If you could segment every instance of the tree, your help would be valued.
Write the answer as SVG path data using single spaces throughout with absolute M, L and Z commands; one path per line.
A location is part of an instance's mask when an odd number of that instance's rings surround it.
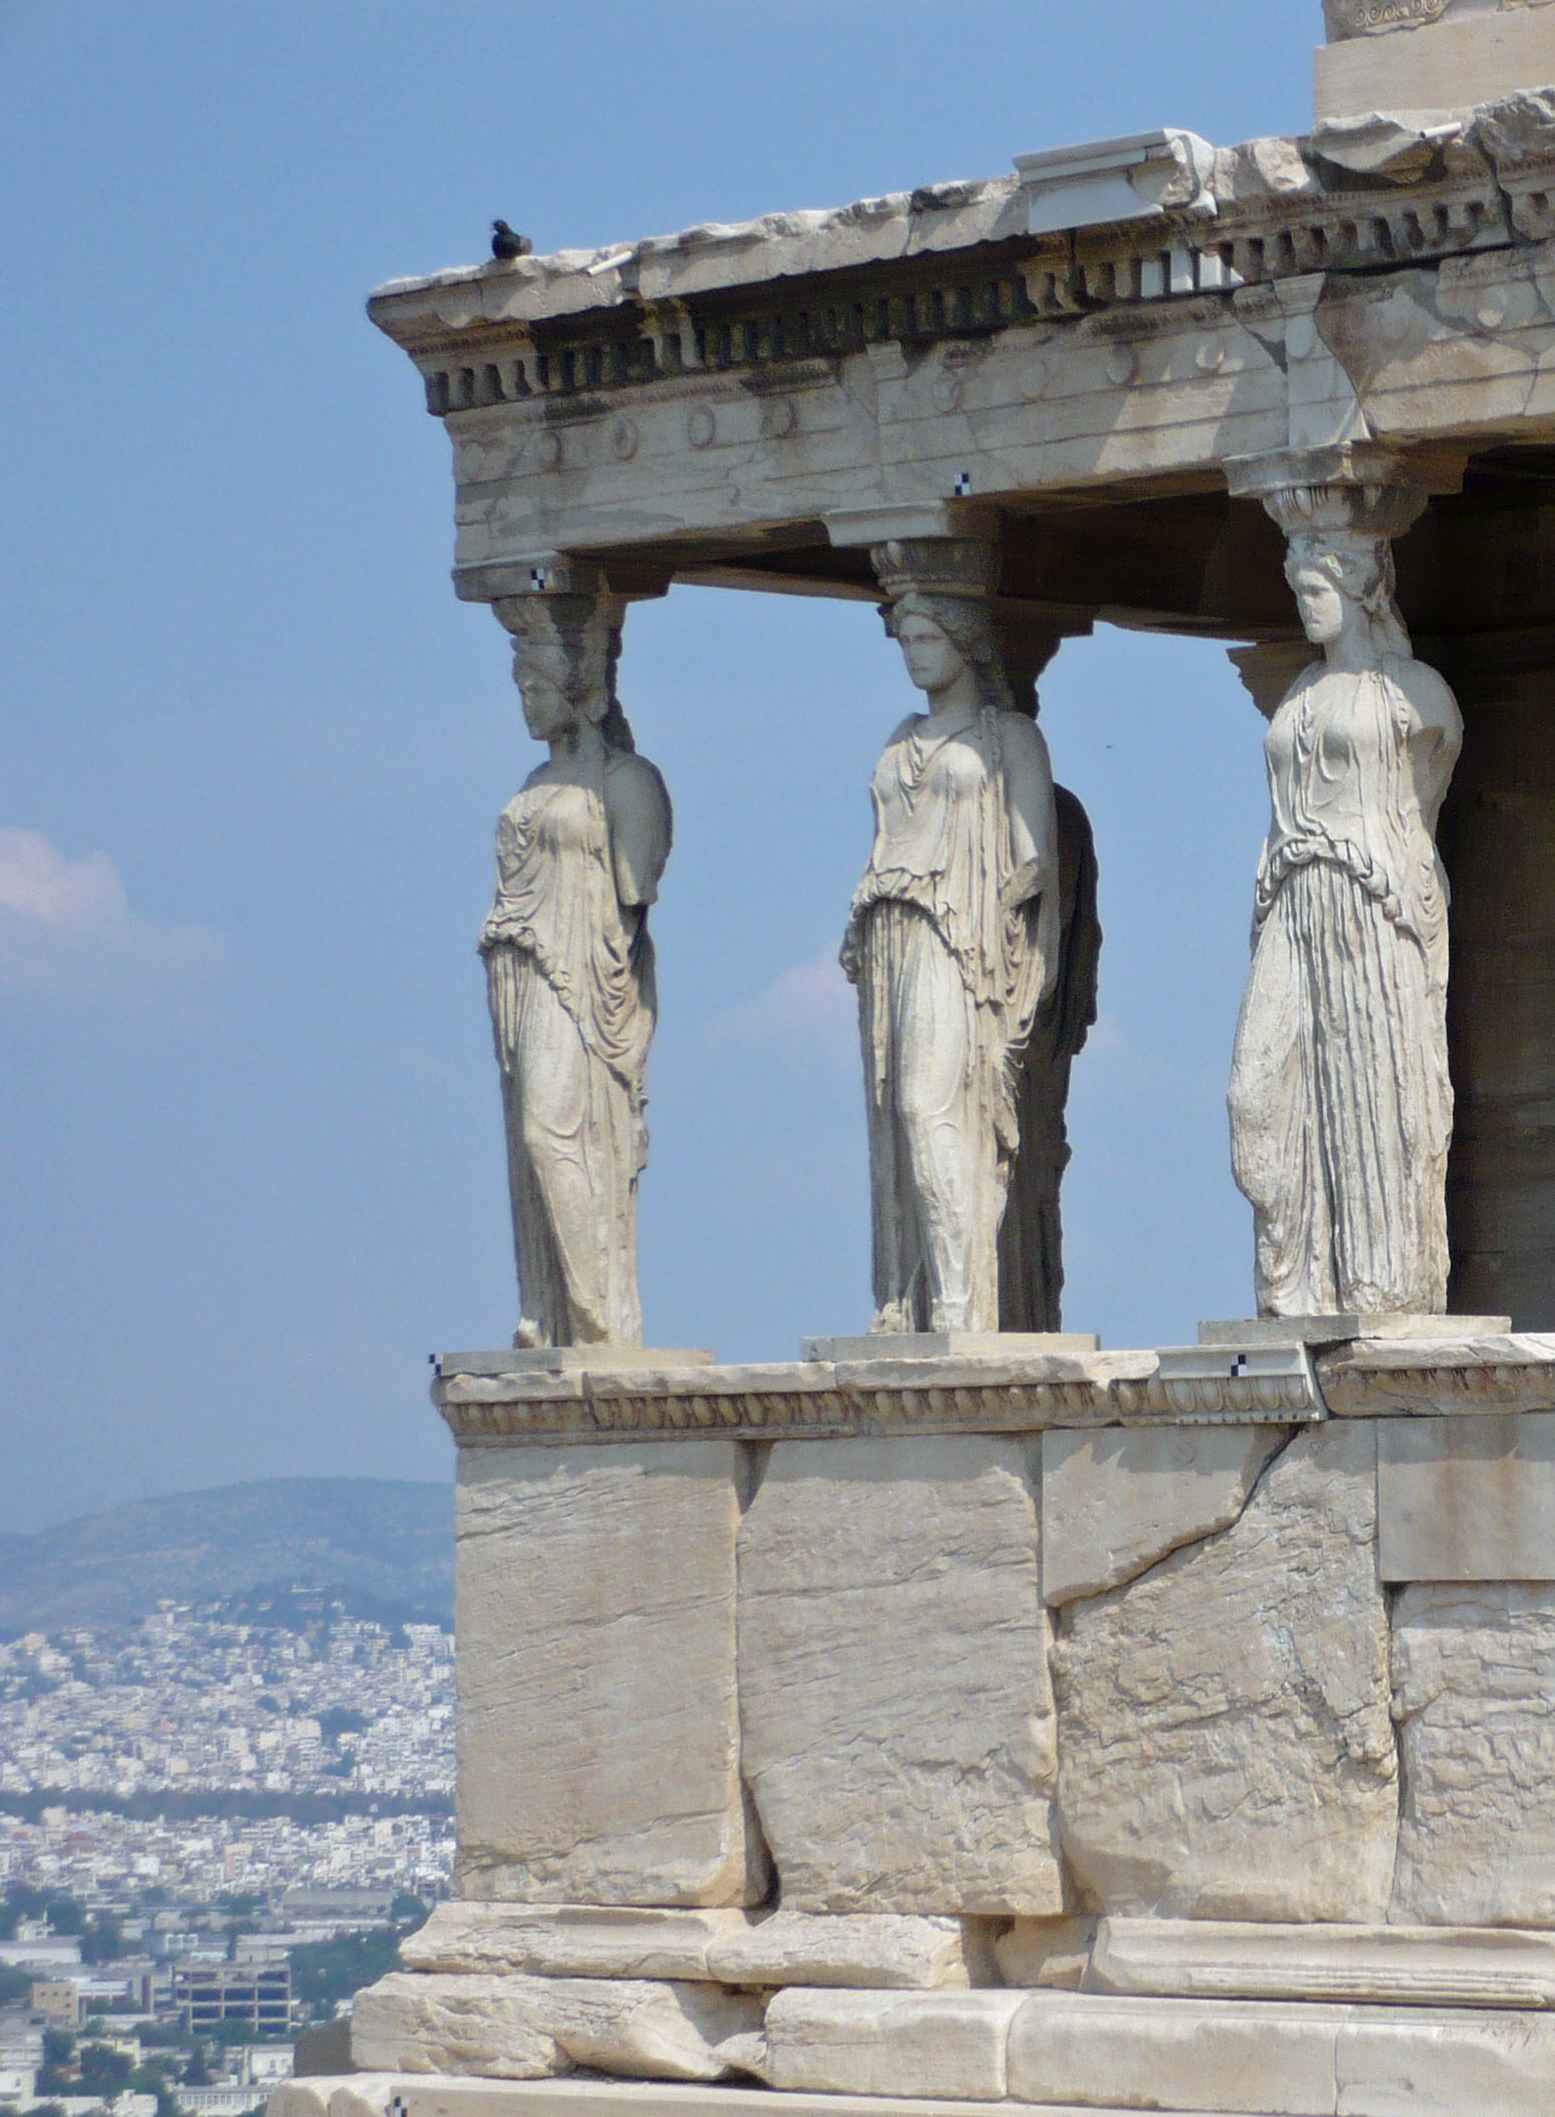
M 119 2093 L 127 2086 L 134 2068 L 128 2055 L 106 2044 L 89 2042 L 82 2045 L 80 2053 L 80 2077 L 83 2091 L 110 2097 Z
M 122 1929 L 119 1920 L 112 1915 L 104 1914 L 91 1921 L 83 1937 L 82 1958 L 87 1964 L 98 1964 L 111 1961 L 124 1952 Z
M 0 1965 L 0 2010 L 30 1996 L 32 1973 L 25 1969 L 8 1965 Z
M 68 2031 L 57 2028 L 45 2028 L 43 2036 L 43 2057 L 45 2066 L 67 2066 L 73 2058 L 76 2046 L 76 2038 Z
M 339 1735 L 349 1732 L 363 1732 L 368 1725 L 367 1715 L 358 1710 L 336 1706 L 326 1708 L 317 1715 L 323 1742 L 328 1746 L 337 1746 Z
M 190 2040 L 180 2022 L 173 2021 L 145 2022 L 138 2031 L 140 2042 L 144 2048 L 165 2048 L 183 2046 Z
M 189 2061 L 184 2071 L 182 2084 L 189 2087 L 209 2086 L 213 2081 L 206 2059 L 207 2047 L 204 2042 L 196 2042 Z
M 406 1892 L 400 1892 L 393 1898 L 390 1908 L 390 1918 L 397 1925 L 422 1925 L 429 1917 L 429 1907 L 416 1895 Z

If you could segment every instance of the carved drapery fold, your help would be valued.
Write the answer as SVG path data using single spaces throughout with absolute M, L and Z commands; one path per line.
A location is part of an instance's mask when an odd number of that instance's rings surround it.
M 497 833 L 497 893 L 480 938 L 503 1101 L 520 1313 L 515 1345 L 639 1344 L 642 1336 L 636 1253 L 636 1192 L 647 1154 L 643 1079 L 656 1017 L 655 963 L 646 920 L 671 844 L 671 808 L 657 769 L 638 755 L 614 690 L 625 597 L 611 592 L 600 569 L 559 561 L 533 568 L 530 592 L 496 599 L 494 611 L 514 641 L 514 671 L 530 733 L 551 749 L 501 815 Z
M 1287 574 L 1315 654 L 1273 712 L 1265 746 L 1272 816 L 1255 889 L 1252 969 L 1237 1031 L 1229 1099 L 1234 1176 L 1254 1208 L 1257 1308 L 1267 1317 L 1361 1311 L 1436 1313 L 1445 1309 L 1448 1271 L 1445 1196 L 1453 1101 L 1446 1046 L 1447 884 L 1435 844 L 1435 824 L 1461 740 L 1462 718 L 1443 678 L 1414 656 L 1395 601 L 1392 544 L 1423 512 L 1428 495 L 1387 452 L 1366 445 L 1233 467 L 1233 491 L 1257 494 L 1288 537 Z

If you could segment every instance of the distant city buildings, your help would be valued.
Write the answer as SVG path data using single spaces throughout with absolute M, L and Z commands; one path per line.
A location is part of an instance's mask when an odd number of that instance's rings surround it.
M 452 1636 L 434 1625 L 385 1626 L 337 1614 L 301 1629 L 225 1622 L 194 1607 L 167 1605 L 134 1627 L 29 1635 L 0 1646 L 0 1878 L 133 1898 L 158 1886 L 175 1902 L 202 1901 L 226 1894 L 359 1890 L 388 1905 L 399 1890 L 433 1898 L 447 1890 L 452 1860 L 452 1817 L 426 1807 L 451 1803 L 453 1784 Z M 70 1937 L 35 1937 L 33 1956 L 19 1937 L 0 1946 L 0 1962 L 73 1967 L 81 1953 Z M 341 1930 L 340 1907 L 314 1921 L 302 1902 L 291 1924 Z M 177 1956 L 198 1942 L 164 1930 L 157 1952 Z M 38 1813 L 38 1795 L 60 1797 Z M 221 1797 L 199 1813 L 203 1793 Z
M 78 2117 L 248 2117 L 293 2067 L 292 2039 L 303 2020 L 327 2021 L 371 1975 L 367 1959 L 392 1960 L 393 1925 L 448 1890 L 453 1859 L 453 1640 L 432 1624 L 390 1628 L 291 1596 L 285 1624 L 230 1623 L 219 1611 L 169 1604 L 136 1626 L 30 1634 L 0 1645 L 0 1895 L 10 1906 L 0 1937 L 0 2117 L 50 2104 Z M 62 1896 L 74 1906 L 58 1931 L 46 1912 Z M 300 1999 L 294 1959 L 312 1965 Z

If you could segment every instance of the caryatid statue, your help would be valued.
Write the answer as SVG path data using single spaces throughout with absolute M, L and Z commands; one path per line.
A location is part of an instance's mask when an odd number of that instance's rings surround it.
M 1274 712 L 1265 746 L 1272 815 L 1256 883 L 1252 969 L 1237 1032 L 1229 1098 L 1235 1180 L 1254 1207 L 1258 1313 L 1272 1317 L 1359 1311 L 1438 1313 L 1445 1309 L 1448 1274 L 1445 1186 L 1454 1105 L 1447 1053 L 1448 889 L 1434 832 L 1461 743 L 1463 722 L 1449 686 L 1415 657 L 1395 603 L 1392 543 L 1424 509 L 1424 493 L 1393 485 L 1286 485 L 1263 496 L 1290 542 L 1286 569 L 1308 640 L 1321 651 Z
M 520 1307 L 515 1346 L 642 1343 L 636 1240 L 637 1185 L 646 1157 L 644 1072 L 656 1015 L 654 959 L 646 918 L 671 846 L 671 807 L 660 773 L 638 754 L 614 692 L 623 604 L 600 589 L 594 593 L 545 593 L 501 599 L 494 607 L 514 639 L 514 672 L 529 733 L 550 750 L 503 812 L 497 828 L 497 894 L 480 936 L 503 1100 Z
M 937 538 L 888 543 L 872 554 L 889 602 L 887 624 L 929 709 L 904 719 L 887 743 L 873 777 L 874 839 L 867 869 L 856 891 L 842 952 L 843 969 L 858 989 L 869 1128 L 873 1227 L 874 1329 L 885 1332 L 992 1331 L 999 1327 L 999 1232 L 1017 1147 L 1022 1068 L 1034 1019 L 1059 974 L 1059 911 L 1055 801 L 1046 745 L 1032 718 L 1015 710 L 989 607 L 997 568 L 997 548 L 978 539 Z

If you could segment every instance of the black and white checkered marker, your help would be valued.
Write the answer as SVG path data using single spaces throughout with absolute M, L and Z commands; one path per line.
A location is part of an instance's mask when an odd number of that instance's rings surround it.
M 410 2106 L 407 2099 L 400 2095 L 396 2095 L 390 2098 L 387 2106 L 386 2117 L 410 2117 Z
M 1250 1363 L 1246 1354 L 1240 1354 L 1235 1357 L 1230 1366 L 1229 1373 L 1232 1378 L 1241 1378 L 1249 1373 Z
M 531 590 L 536 592 L 545 590 L 547 583 L 547 577 L 545 569 L 538 567 L 530 569 L 530 576 Z
M 957 474 L 954 482 L 953 493 L 955 497 L 966 497 L 971 495 L 973 490 L 972 476 L 969 472 L 963 471 Z

